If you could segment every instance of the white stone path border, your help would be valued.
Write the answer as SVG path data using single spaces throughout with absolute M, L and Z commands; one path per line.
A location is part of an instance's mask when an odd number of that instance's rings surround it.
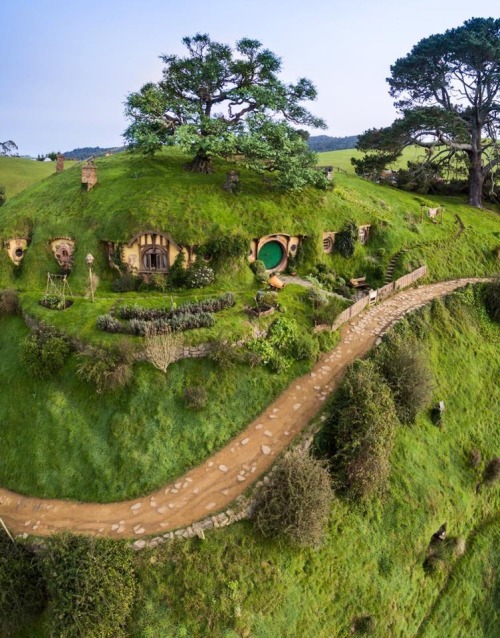
M 366 354 L 385 331 L 404 314 L 469 283 L 478 283 L 487 279 L 469 278 L 432 284 L 404 290 L 362 313 L 342 328 L 340 344 L 335 348 L 322 356 L 311 372 L 296 380 L 252 423 L 222 449 L 175 481 L 141 498 L 128 501 L 103 504 L 25 497 L 0 487 L 0 516 L 11 531 L 16 534 L 48 535 L 67 530 L 79 533 L 113 537 L 138 539 L 150 535 L 162 535 L 179 528 L 184 528 L 224 510 L 264 473 L 268 471 L 275 459 L 322 408 L 323 403 L 336 386 L 350 363 Z M 227 519 L 226 513 L 210 519 L 216 522 Z

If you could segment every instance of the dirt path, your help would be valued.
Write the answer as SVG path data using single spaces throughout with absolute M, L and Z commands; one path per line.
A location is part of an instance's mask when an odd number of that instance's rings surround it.
M 0 488 L 0 515 L 9 529 L 16 534 L 25 533 L 47 535 L 64 530 L 113 537 L 141 538 L 146 535 L 165 533 L 170 530 L 187 526 L 225 508 L 263 473 L 270 467 L 276 457 L 322 408 L 323 402 L 336 386 L 349 364 L 369 351 L 379 336 L 395 321 L 408 311 L 423 306 L 435 297 L 443 296 L 466 284 L 481 281 L 477 279 L 461 279 L 405 290 L 362 313 L 343 328 L 339 345 L 333 350 L 323 355 L 310 373 L 296 380 L 254 421 L 225 447 L 210 458 L 172 483 L 140 499 L 107 504 L 84 503 L 72 501 L 41 499 L 22 496 Z

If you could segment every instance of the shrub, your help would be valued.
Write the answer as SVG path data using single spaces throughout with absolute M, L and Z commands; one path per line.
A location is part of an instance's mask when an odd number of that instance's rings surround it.
M 384 489 L 390 472 L 390 457 L 394 442 L 395 432 L 398 421 L 391 391 L 371 360 L 361 360 L 355 362 L 349 369 L 336 395 L 331 415 L 320 434 L 317 442 L 320 452 L 331 460 L 331 467 L 338 486 L 354 499 L 363 499 L 376 494 Z
M 161 273 L 155 273 L 150 276 L 150 280 L 149 282 L 152 289 L 157 291 L 164 292 L 167 290 L 167 280 L 165 275 Z
M 274 466 L 271 481 L 260 490 L 257 496 L 254 514 L 254 524 L 264 536 L 285 537 L 294 545 L 316 547 L 322 543 L 331 507 L 333 496 L 329 474 L 325 464 L 314 458 L 308 453 L 297 448 L 284 455 Z
M 256 260 L 249 265 L 251 269 L 254 274 L 257 281 L 262 283 L 267 282 L 269 278 L 269 274 L 267 272 L 265 264 L 260 260 Z
M 226 261 L 233 261 L 247 256 L 249 251 L 249 240 L 244 236 L 239 233 L 234 235 L 225 235 L 211 238 L 204 246 L 200 247 L 199 253 L 212 260 L 217 264 Z
M 133 353 L 131 346 L 125 340 L 110 350 L 90 347 L 86 350 L 78 355 L 79 363 L 77 369 L 77 374 L 85 381 L 94 385 L 96 392 L 100 394 L 106 391 L 110 391 L 128 384 L 132 377 L 133 373 L 132 369 Z
M 187 271 L 185 281 L 185 286 L 188 288 L 201 288 L 209 285 L 213 283 L 215 279 L 214 269 L 202 263 L 195 262 Z
M 206 405 L 208 400 L 208 394 L 206 390 L 203 386 L 193 386 L 185 388 L 184 393 L 184 399 L 185 405 L 188 409 L 195 410 L 199 410 L 203 409 Z
M 45 584 L 35 556 L 30 550 L 18 542 L 13 542 L 1 529 L 0 534 L 0 634 L 6 637 L 16 634 L 26 624 L 42 611 L 45 605 Z
M 125 635 L 125 625 L 132 611 L 136 587 L 132 552 L 124 542 L 102 538 L 77 536 L 66 534 L 52 538 L 42 558 L 43 569 L 46 576 L 49 598 L 48 621 L 52 635 L 61 638 L 117 638 Z
M 22 362 L 26 367 L 31 375 L 37 378 L 47 378 L 57 373 L 63 366 L 69 354 L 71 349 L 67 338 L 64 334 L 52 327 L 43 324 L 33 330 L 31 334 L 22 341 L 20 356 Z
M 330 297 L 326 304 L 315 309 L 313 316 L 313 321 L 315 325 L 332 325 L 338 316 L 344 309 L 344 303 L 336 297 Z
M 112 286 L 112 291 L 121 293 L 125 292 L 129 292 L 137 290 L 139 286 L 142 282 L 142 278 L 135 276 L 129 272 L 123 274 L 118 278 L 113 281 Z
M 483 484 L 492 485 L 500 479 L 500 457 L 496 457 L 491 460 L 486 466 L 483 472 Z
M 361 635 L 368 635 L 372 634 L 375 630 L 376 625 L 373 616 L 369 615 L 364 615 L 356 618 L 352 626 L 352 630 L 354 634 Z
M 45 295 L 40 299 L 39 304 L 49 309 L 56 310 L 63 310 L 69 307 L 73 304 L 73 301 L 68 300 L 59 295 L 54 294 L 50 295 Z
M 489 316 L 493 321 L 500 322 L 500 281 L 496 281 L 485 286 L 484 299 L 485 306 Z
M 433 387 L 432 374 L 427 358 L 417 341 L 408 334 L 403 336 L 391 333 L 378 350 L 376 356 L 376 360 L 382 373 L 393 393 L 396 411 L 401 422 L 406 423 L 413 423 L 419 411 L 428 405 L 431 399 Z
M 183 252 L 179 252 L 177 256 L 169 270 L 167 279 L 168 287 L 171 289 L 183 288 L 185 284 L 187 271 L 185 265 L 185 256 Z
M 306 333 L 304 334 L 299 334 L 296 339 L 294 345 L 294 355 L 297 360 L 303 360 L 314 361 L 318 358 L 319 352 L 319 345 L 317 340 L 312 337 L 312 335 Z
M 16 290 L 12 289 L 8 289 L 0 292 L 0 316 L 5 316 L 16 315 L 20 314 L 20 307 L 18 294 Z
M 146 331 L 144 348 L 146 359 L 155 367 L 166 374 L 169 365 L 175 361 L 180 347 L 181 347 L 182 341 L 179 335 L 174 333 L 170 330 L 166 330 L 160 334 L 156 334 L 154 330 Z
M 278 293 L 274 291 L 259 291 L 255 294 L 255 301 L 258 307 L 267 306 L 273 307 L 279 310 L 280 306 L 278 295 Z
M 242 359 L 240 349 L 233 347 L 231 343 L 225 340 L 212 340 L 210 343 L 210 347 L 208 357 L 220 367 L 226 369 L 233 367 L 237 363 L 241 362 Z
M 469 461 L 470 465 L 474 468 L 478 468 L 480 466 L 482 458 L 481 452 L 478 448 L 474 448 L 470 450 L 469 455 Z
M 307 298 L 310 303 L 314 309 L 318 309 L 328 304 L 329 298 L 326 293 L 317 286 L 313 286 L 307 290 Z
M 343 257 L 348 258 L 354 254 L 355 246 L 359 233 L 358 228 L 355 222 L 353 220 L 346 222 L 342 230 L 335 235 L 334 245 L 334 249 L 338 251 Z

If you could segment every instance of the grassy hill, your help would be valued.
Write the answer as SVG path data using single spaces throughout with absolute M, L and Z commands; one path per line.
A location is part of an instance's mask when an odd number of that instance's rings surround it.
M 6 186 L 6 194 L 9 199 L 23 190 L 47 177 L 55 172 L 55 162 L 42 162 L 34 161 L 29 159 L 13 157 L 0 157 L 0 185 Z
M 336 168 L 339 168 L 351 174 L 354 174 L 354 168 L 350 161 L 352 157 L 360 158 L 363 157 L 363 153 L 354 149 L 347 149 L 345 150 L 331 151 L 319 153 L 319 165 L 332 165 Z M 407 168 L 407 161 L 415 161 L 423 156 L 423 150 L 415 146 L 405 148 L 401 157 L 398 161 L 388 167 L 394 170 L 401 168 Z
M 51 237 L 68 236 L 76 240 L 75 266 L 70 279 L 74 292 L 83 292 L 87 274 L 84 258 L 89 251 L 97 256 L 96 269 L 105 280 L 111 276 L 102 247 L 102 240 L 125 242 L 142 230 L 153 229 L 166 231 L 178 242 L 186 245 L 204 243 L 208 238 L 237 232 L 245 234 L 249 239 L 270 233 L 302 234 L 306 236 L 302 258 L 303 267 L 306 271 L 318 262 L 324 262 L 345 277 L 367 274 L 376 285 L 383 280 L 383 272 L 392 256 L 403 248 L 414 248 L 418 252 L 406 254 L 401 270 L 423 260 L 427 261 L 433 279 L 449 276 L 490 274 L 499 268 L 491 251 L 498 245 L 499 217 L 496 212 L 471 209 L 461 198 L 421 197 L 385 186 L 380 186 L 351 175 L 336 174 L 334 188 L 327 192 L 309 189 L 301 193 L 279 193 L 260 178 L 246 171 L 241 171 L 242 192 L 235 196 L 221 189 L 229 165 L 218 163 L 216 173 L 208 176 L 186 172 L 183 168 L 187 158 L 172 150 L 151 159 L 125 153 L 97 160 L 99 184 L 89 193 L 81 189 L 79 167 L 70 168 L 61 175 L 53 175 L 18 194 L 0 210 L 0 239 L 6 240 L 14 236 L 31 236 L 31 243 L 19 274 L 14 280 L 11 266 L 5 254 L 0 257 L 0 288 L 12 285 L 24 290 L 43 289 L 47 271 L 57 271 L 57 265 L 47 250 L 47 242 Z M 336 255 L 325 255 L 322 250 L 322 232 L 341 230 L 347 219 L 373 224 L 372 238 L 366 247 L 359 247 L 353 259 L 346 260 Z M 422 204 L 445 207 L 444 224 L 436 225 L 422 217 Z M 460 236 L 457 215 L 467 230 Z

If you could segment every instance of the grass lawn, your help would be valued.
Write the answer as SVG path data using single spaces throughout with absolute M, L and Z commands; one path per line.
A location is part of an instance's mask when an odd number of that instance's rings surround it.
M 41 162 L 23 158 L 11 157 L 0 157 L 0 185 L 6 186 L 6 195 L 8 199 L 35 183 L 42 180 L 55 172 L 56 162 Z M 64 163 L 66 168 L 73 165 L 74 161 L 68 161 Z

